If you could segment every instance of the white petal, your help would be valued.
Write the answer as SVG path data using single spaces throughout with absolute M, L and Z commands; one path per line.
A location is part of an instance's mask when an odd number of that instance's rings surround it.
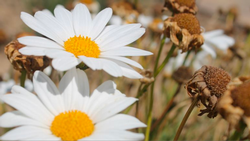
M 77 69 L 74 68 L 70 70 L 64 75 L 59 84 L 59 89 L 62 94 L 64 101 L 66 110 L 71 110 L 75 108 L 75 104 L 78 104 L 77 101 L 85 96 L 89 96 L 89 86 L 88 79 L 84 71 Z
M 120 112 L 125 109 L 136 101 L 138 99 L 134 98 L 130 97 L 131 98 L 124 97 L 126 98 L 123 98 L 119 100 L 115 101 L 112 103 L 102 108 L 102 110 L 101 110 L 92 117 L 93 118 L 93 122 L 96 123 L 100 122 Z
M 24 114 L 25 115 L 48 126 L 50 126 L 50 124 L 52 121 L 54 117 L 44 106 L 37 97 L 33 94 L 27 91 L 26 93 L 18 94 L 14 94 L 4 95 L 2 98 L 2 100 L 8 104 Z
M 46 76 L 43 72 L 37 71 L 35 71 L 33 79 L 34 89 L 40 99 L 43 103 L 50 111 L 50 112 L 54 114 L 54 116 L 58 115 L 62 112 L 65 111 L 63 102 L 62 97 L 60 93 L 55 85 L 47 75 Z
M 76 36 L 80 36 L 80 35 L 84 36 L 88 36 L 91 28 L 92 28 L 92 21 L 90 13 L 86 6 L 83 4 L 77 4 L 74 9 L 73 12 L 73 22 L 74 30 L 76 34 Z
M 12 127 L 28 125 L 34 126 L 38 126 L 40 127 L 49 129 L 49 126 L 46 125 L 41 123 L 42 122 L 37 121 L 19 114 L 18 111 L 11 111 L 13 112 L 8 112 L 4 114 L 0 117 L 0 127 L 8 128 Z
M 45 55 L 51 58 L 57 58 L 70 57 L 74 57 L 74 54 L 71 53 L 64 50 L 50 49 L 48 50 L 46 50 L 44 51 Z
M 116 85 L 113 81 L 109 80 L 107 81 L 106 81 L 96 88 L 94 91 L 97 91 L 101 93 L 103 92 L 110 93 L 114 93 L 115 88 L 116 90 Z
M 110 32 L 111 33 L 116 29 L 121 26 L 117 25 L 109 25 L 107 26 L 106 26 L 99 36 L 95 39 L 95 41 L 99 46 L 102 42 L 107 41 L 105 40 L 109 37 L 107 36 L 110 36 Z
M 121 68 L 123 75 L 123 76 L 133 79 L 138 79 L 143 78 L 142 75 L 135 71 L 133 68 L 126 64 L 122 62 L 114 60 L 111 61 L 115 62 L 118 66 L 119 64 L 120 69 Z
M 84 56 L 78 56 L 78 58 L 80 58 L 83 62 L 85 64 L 93 70 L 99 70 L 103 68 L 101 67 L 102 65 L 98 59 L 88 57 Z
M 209 46 L 209 45 L 205 43 L 201 46 L 202 48 L 203 49 L 209 53 L 209 55 L 210 53 L 212 57 L 215 58 L 216 58 L 216 52 L 212 49 L 213 48 Z
M 51 40 L 47 39 L 43 37 L 33 36 L 27 36 L 19 38 L 18 37 L 18 41 L 22 44 L 29 46 L 36 47 L 45 48 L 54 49 L 58 49 L 62 50 L 63 48 L 62 46 Z
M 93 40 L 101 33 L 106 25 L 110 19 L 112 15 L 112 10 L 111 8 L 107 8 L 103 10 L 97 14 L 93 21 L 93 25 L 91 31 L 89 35 L 89 37 Z
M 215 30 L 206 32 L 203 34 L 205 41 L 208 39 L 212 38 L 216 36 L 221 35 L 225 32 L 224 31 L 219 29 L 220 30 Z
M 25 24 L 34 30 L 43 35 L 55 41 L 61 45 L 64 45 L 63 40 L 59 39 L 61 38 L 56 35 L 56 34 L 49 30 L 43 25 L 42 24 L 42 23 L 29 14 L 24 12 L 21 12 L 21 18 Z
M 50 14 L 46 14 L 48 13 L 41 11 L 39 11 L 35 13 L 34 17 L 42 23 L 47 29 L 48 30 L 52 31 L 55 34 L 62 40 L 65 41 L 67 40 L 69 36 L 68 36 L 69 34 L 66 29 L 64 29 L 63 25 L 59 22 L 58 22 L 56 18 Z
M 132 116 L 127 115 L 123 114 L 120 114 L 116 115 L 105 120 L 96 124 L 95 127 L 98 130 L 108 130 L 112 129 L 117 130 L 126 130 L 142 127 L 146 127 L 146 125 L 138 120 L 138 119 Z
M 52 64 L 53 67 L 57 70 L 61 71 L 65 71 L 70 69 L 78 65 L 80 62 L 77 58 L 73 57 L 63 57 L 65 58 L 60 57 L 62 58 L 57 58 L 53 59 Z
M 24 55 L 28 55 L 41 56 L 45 56 L 45 55 L 44 51 L 47 49 L 37 47 L 33 47 L 28 46 L 24 47 L 20 49 L 19 50 L 20 53 Z
M 38 135 L 42 135 L 40 134 L 46 135 L 50 135 L 52 134 L 50 130 L 49 129 L 39 128 L 41 127 L 29 126 L 21 126 L 23 127 L 19 127 L 12 130 L 8 132 L 1 137 L 1 140 L 24 140 L 30 138 L 34 138 Z
M 117 60 L 128 64 L 134 66 L 138 68 L 143 69 L 143 67 L 138 63 L 130 59 L 124 57 L 116 56 L 104 56 L 106 57 L 102 56 L 103 58 L 107 58 Z
M 100 57 L 105 56 L 103 57 L 108 56 L 145 56 L 152 55 L 152 53 L 147 51 L 136 48 L 130 47 L 120 47 L 118 48 L 117 48 L 110 50 L 102 52 L 101 53 Z
M 54 11 L 55 16 L 57 20 L 61 23 L 64 28 L 65 30 L 66 28 L 68 35 L 67 34 L 68 39 L 70 37 L 74 37 L 75 35 L 73 24 L 73 20 L 72 13 L 66 9 L 61 5 L 57 5 Z

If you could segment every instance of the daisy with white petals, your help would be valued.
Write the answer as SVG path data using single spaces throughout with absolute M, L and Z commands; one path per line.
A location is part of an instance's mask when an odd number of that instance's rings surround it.
M 10 128 L 13 127 L 18 127 L 3 135 L 0 139 L 3 140 L 78 140 L 142 140 L 145 136 L 139 133 L 135 133 L 126 130 L 142 127 L 146 127 L 146 125 L 134 117 L 123 114 L 118 114 L 137 100 L 137 99 L 131 97 L 127 97 L 116 89 L 116 85 L 111 81 L 105 82 L 94 91 L 90 97 L 89 94 L 89 85 L 86 74 L 82 71 L 73 68 L 65 74 L 59 84 L 59 91 L 55 85 L 44 73 L 37 71 L 35 72 L 33 80 L 34 84 L 34 89 L 37 94 L 37 96 L 19 86 L 14 86 L 12 89 L 12 94 L 4 95 L 2 98 L 3 101 L 18 110 L 3 114 L 0 118 L 0 127 Z
M 54 17 L 52 14 L 45 11 L 39 11 L 35 13 L 34 17 L 24 12 L 21 13 L 21 18 L 24 22 L 28 26 L 39 33 L 49 38 L 50 39 L 34 36 L 28 36 L 17 39 L 18 41 L 27 46 L 19 50 L 22 54 L 29 55 L 45 55 L 53 59 L 52 66 L 59 71 L 66 71 L 76 66 L 82 62 L 93 70 L 100 70 L 102 69 L 111 75 L 116 77 L 123 76 L 130 78 L 142 78 L 142 76 L 132 68 L 129 65 L 142 69 L 142 66 L 138 63 L 125 57 L 126 56 L 145 56 L 150 55 L 153 53 L 139 49 L 126 46 L 141 37 L 144 33 L 146 29 L 141 28 L 141 24 L 113 25 L 106 26 L 112 15 L 112 8 L 107 8 L 98 13 L 92 21 L 88 8 L 83 4 L 77 4 L 75 8 L 71 12 L 67 10 L 62 6 L 57 6 L 54 11 Z

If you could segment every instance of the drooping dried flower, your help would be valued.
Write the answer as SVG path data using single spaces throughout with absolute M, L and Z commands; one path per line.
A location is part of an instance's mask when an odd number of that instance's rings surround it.
M 134 9 L 136 8 L 132 5 L 133 4 L 127 1 L 118 1 L 120 2 L 116 2 L 111 5 L 112 10 L 113 8 L 114 14 L 126 19 L 127 18 L 134 17 L 138 17 L 139 15 L 138 11 Z
M 144 77 L 140 79 L 140 82 L 146 84 L 150 83 L 154 81 L 154 79 L 152 71 L 148 70 L 143 70 L 143 72 L 141 72 L 141 75 Z
M 175 13 L 189 13 L 196 14 L 198 10 L 198 9 L 195 3 L 195 0 L 166 0 L 164 6 L 163 10 L 165 10 L 169 9 L 171 11 Z
M 36 56 L 22 55 L 18 50 L 25 46 L 21 44 L 16 40 L 11 41 L 9 44 L 5 46 L 5 54 L 6 54 L 9 61 L 10 61 L 14 68 L 15 69 L 21 72 L 23 70 L 25 70 L 29 73 L 27 74 L 32 74 L 37 70 L 41 70 L 41 71 L 46 68 L 46 67 L 50 65 L 51 61 L 52 60 L 45 56 Z
M 186 86 L 187 92 L 189 96 L 193 97 L 198 94 L 198 97 L 201 102 L 206 108 L 207 109 L 201 110 L 200 116 L 206 113 L 208 113 L 208 117 L 213 118 L 217 115 L 217 112 L 215 108 L 218 100 L 224 93 L 226 91 L 227 85 L 230 82 L 231 78 L 228 73 L 223 70 L 222 69 L 210 66 L 203 66 L 201 69 L 197 70 L 193 76 L 188 82 Z
M 204 42 L 204 39 L 202 35 L 201 34 L 201 30 L 199 22 L 195 16 L 191 14 L 185 13 L 181 13 L 179 14 L 175 14 L 174 17 L 170 17 L 165 20 L 164 23 L 164 32 L 167 38 L 168 36 L 174 44 L 180 49 L 183 51 L 181 52 L 185 52 L 192 49 L 199 49 Z
M 172 77 L 176 82 L 181 83 L 179 84 L 186 83 L 192 76 L 192 72 L 190 68 L 188 67 L 182 66 L 180 67 L 175 71 L 174 72 L 172 76 Z
M 217 108 L 218 111 L 223 118 L 227 120 L 232 128 L 237 128 L 241 119 L 247 124 L 249 130 L 250 128 L 250 85 L 250 81 L 242 81 L 242 84 L 240 85 L 236 84 L 238 83 L 231 84 L 227 91 L 226 91 L 224 95 L 218 103 Z

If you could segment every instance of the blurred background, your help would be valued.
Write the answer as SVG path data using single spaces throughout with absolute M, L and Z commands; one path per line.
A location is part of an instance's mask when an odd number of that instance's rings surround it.
M 124 0 L 31 0 L 0 0 L 0 79 L 1 83 L 7 82 L 10 80 L 14 80 L 12 84 L 0 84 L 0 88 L 2 93 L 8 92 L 13 84 L 18 84 L 20 73 L 14 70 L 11 64 L 4 53 L 4 48 L 8 43 L 17 38 L 18 34 L 25 32 L 37 34 L 22 22 L 19 15 L 23 11 L 33 15 L 37 11 L 45 9 L 49 9 L 53 14 L 53 10 L 57 4 L 64 5 L 67 9 L 71 10 L 75 4 L 81 2 L 87 4 L 98 3 L 89 7 L 94 17 L 96 13 L 106 7 L 114 7 L 114 14 L 117 15 L 113 17 L 109 24 L 123 24 L 137 22 L 141 22 L 146 29 L 145 35 L 140 39 L 131 45 L 132 46 L 151 51 L 155 55 L 146 57 L 135 57 L 131 59 L 138 61 L 147 70 L 152 71 L 160 43 L 163 20 L 172 15 L 169 11 L 161 12 L 164 5 L 164 0 L 126 0 L 131 5 L 125 5 Z M 216 57 L 211 55 L 193 54 L 189 56 L 190 63 L 189 67 L 193 73 L 203 65 L 211 65 L 225 69 L 233 78 L 238 76 L 249 75 L 250 67 L 250 36 L 249 32 L 250 28 L 250 0 L 197 0 L 196 3 L 199 10 L 196 16 L 204 30 L 206 32 L 218 29 L 222 29 L 225 35 L 234 39 L 234 43 L 223 50 L 213 47 L 216 53 Z M 181 135 L 180 139 L 191 140 L 222 140 L 226 133 L 228 128 L 228 123 L 219 116 L 213 119 L 203 116 L 197 116 L 199 112 L 199 108 L 195 108 L 186 125 Z M 163 72 L 157 77 L 156 82 L 154 95 L 153 118 L 153 122 L 161 117 L 165 107 L 178 87 L 177 83 L 172 77 L 173 73 L 178 67 L 178 62 L 177 58 L 181 56 L 177 51 Z M 179 94 L 174 100 L 175 104 L 170 109 L 159 126 L 153 130 L 150 138 L 153 140 L 172 140 L 181 121 L 191 101 L 184 88 L 184 85 L 181 85 Z M 141 82 L 138 80 L 133 80 L 126 78 L 114 78 L 102 71 L 95 71 L 87 70 L 91 91 L 105 81 L 111 79 L 115 81 L 119 90 L 129 96 L 136 96 L 138 88 Z M 147 92 L 140 98 L 138 118 L 145 123 L 146 122 L 148 103 Z M 166 42 L 164 46 L 162 58 L 160 58 L 160 62 L 164 59 L 171 46 L 171 42 Z M 11 110 L 7 105 L 1 104 L 0 113 Z M 135 115 L 135 105 L 128 114 Z M 0 129 L 0 136 L 8 130 Z M 56 84 L 59 78 L 52 77 Z M 26 86 L 32 90 L 32 86 Z M 143 70 L 137 70 L 139 73 Z M 125 13 L 120 13 L 122 11 Z

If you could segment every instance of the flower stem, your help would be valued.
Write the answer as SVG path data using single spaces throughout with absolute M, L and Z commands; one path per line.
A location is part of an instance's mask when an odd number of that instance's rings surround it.
M 23 69 L 21 72 L 20 82 L 20 86 L 24 87 L 25 85 L 26 74 L 26 70 Z
M 185 115 L 179 127 L 175 136 L 174 141 L 177 141 L 181 133 L 184 126 L 192 111 L 196 105 L 198 101 L 198 97 L 197 94 L 194 98 L 194 99 L 188 110 Z
M 186 55 L 184 60 L 182 66 L 185 66 L 186 61 L 189 56 L 191 52 L 191 50 L 189 50 Z

